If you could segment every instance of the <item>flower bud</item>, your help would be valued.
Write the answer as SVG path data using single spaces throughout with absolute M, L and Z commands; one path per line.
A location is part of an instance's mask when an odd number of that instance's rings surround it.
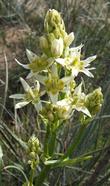
M 48 116 L 47 114 L 49 120 L 52 121 L 54 121 L 54 116 L 52 112 L 48 112 Z
M 34 159 L 36 157 L 36 153 L 35 152 L 31 152 L 30 155 L 30 157 Z
M 62 29 L 66 29 L 64 28 L 64 24 L 63 20 L 60 15 L 56 10 L 52 9 L 50 9 L 47 13 L 45 18 L 44 27 L 45 31 L 48 33 L 52 32 L 58 27 Z
M 100 111 L 101 106 L 103 102 L 103 95 L 101 91 L 101 88 L 98 88 L 91 93 L 87 95 L 85 104 L 87 108 L 90 112 L 92 116 L 96 115 L 96 113 Z
M 37 139 L 34 135 L 29 139 L 28 143 L 29 151 L 29 152 L 33 154 L 34 153 L 38 153 L 40 144 L 39 143 L 38 137 Z
M 45 38 L 47 37 L 41 36 L 40 39 L 40 45 L 41 49 L 45 51 L 46 50 L 49 48 L 47 39 Z
M 55 35 L 53 33 L 49 33 L 51 34 L 48 34 L 48 38 L 50 45 L 55 38 Z
M 68 45 L 69 47 L 72 42 L 73 42 L 74 38 L 74 33 L 72 31 L 70 34 L 65 36 L 64 41 L 64 42 L 67 48 Z
M 63 43 L 63 42 L 62 38 L 58 39 L 54 39 L 51 46 L 51 52 L 53 57 L 60 57 L 62 55 L 64 46 Z
M 58 116 L 60 119 L 64 119 L 64 120 L 68 118 L 68 113 L 67 115 L 68 111 L 66 108 L 67 107 L 59 107 L 58 110 Z

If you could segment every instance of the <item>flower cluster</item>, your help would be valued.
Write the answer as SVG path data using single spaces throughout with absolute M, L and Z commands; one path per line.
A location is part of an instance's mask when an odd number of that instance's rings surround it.
M 103 95 L 100 87 L 96 89 L 92 92 L 86 95 L 84 91 L 84 81 L 82 81 L 77 77 L 80 73 L 92 78 L 95 76 L 90 72 L 96 68 L 90 66 L 92 61 L 96 59 L 95 55 L 87 58 L 86 60 L 82 58 L 81 50 L 83 46 L 82 44 L 76 47 L 72 47 L 72 43 L 74 40 L 74 32 L 68 34 L 65 29 L 65 25 L 61 16 L 56 10 L 52 9 L 47 12 L 44 23 L 44 33 L 39 39 L 39 46 L 41 50 L 40 56 L 27 49 L 26 52 L 29 63 L 25 64 L 20 63 L 16 58 L 17 63 L 29 71 L 29 73 L 26 78 L 26 80 L 20 77 L 20 81 L 22 85 L 24 90 L 24 94 L 14 94 L 9 97 L 15 99 L 19 101 L 15 104 L 15 109 L 19 109 L 29 104 L 32 104 L 36 110 L 39 121 L 43 121 L 45 125 L 45 132 L 42 144 L 34 134 L 27 143 L 28 163 L 30 166 L 29 180 L 27 180 L 22 186 L 29 186 L 38 185 L 43 185 L 45 178 L 48 174 L 50 169 L 53 168 L 65 166 L 76 163 L 81 161 L 86 160 L 90 157 L 84 155 L 77 158 L 71 159 L 73 152 L 79 143 L 84 130 L 89 122 L 91 121 L 100 110 L 101 106 L 103 102 Z M 81 123 L 80 128 L 76 136 L 68 146 L 65 152 L 60 151 L 59 145 L 57 149 L 57 139 L 62 125 L 68 121 L 73 116 L 74 112 L 77 112 Z M 39 174 L 36 178 L 36 176 L 39 172 Z
M 79 73 L 83 73 L 89 77 L 94 77 L 90 70 L 96 69 L 94 67 L 90 67 L 92 61 L 96 60 L 96 56 L 91 56 L 86 59 L 82 59 L 81 50 L 83 46 L 82 44 L 76 47 L 70 47 L 74 39 L 74 32 L 68 34 L 65 29 L 65 25 L 61 16 L 56 10 L 52 9 L 47 12 L 44 23 L 44 28 L 45 32 L 44 35 L 40 37 L 39 41 L 39 45 L 42 53 L 39 56 L 27 49 L 26 52 L 29 63 L 27 64 L 22 64 L 16 59 L 17 63 L 24 67 L 26 69 L 30 71 L 27 77 L 27 80 L 32 79 L 33 81 L 34 87 L 30 87 L 26 81 L 22 78 L 20 79 L 24 89 L 25 93 L 23 94 L 16 94 L 9 97 L 21 100 L 16 104 L 15 108 L 18 109 L 28 104 L 28 103 L 32 103 L 36 109 L 38 113 L 49 121 L 54 122 L 57 120 L 61 121 L 66 120 L 71 117 L 75 110 L 79 112 L 82 112 L 84 116 L 89 117 L 94 117 L 100 109 L 103 100 L 103 96 L 100 88 L 96 89 L 94 92 L 87 95 L 83 92 L 83 86 L 82 81 L 78 86 L 76 82 L 76 78 Z M 42 100 L 42 95 L 46 94 L 46 100 Z
M 34 135 L 29 139 L 28 144 L 28 152 L 30 159 L 28 162 L 30 164 L 31 168 L 31 169 L 35 169 L 36 167 L 39 163 L 39 154 L 41 150 L 40 149 L 40 144 L 38 138 L 37 139 Z

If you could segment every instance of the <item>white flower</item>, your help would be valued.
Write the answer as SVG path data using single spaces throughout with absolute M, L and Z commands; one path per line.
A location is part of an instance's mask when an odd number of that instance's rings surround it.
M 15 60 L 18 64 L 26 69 L 31 70 L 31 73 L 29 75 L 31 78 L 34 74 L 47 70 L 48 67 L 51 66 L 52 62 L 52 60 L 48 59 L 46 55 L 44 54 L 40 57 L 38 56 L 34 53 L 27 49 L 26 51 L 27 57 L 30 63 L 28 64 L 24 64 L 20 63 L 16 58 Z
M 35 88 L 32 89 L 23 78 L 20 78 L 20 80 L 24 89 L 25 93 L 23 94 L 15 94 L 10 96 L 10 98 L 17 99 L 21 101 L 19 102 L 15 105 L 15 109 L 19 109 L 25 106 L 30 103 L 32 103 L 35 107 L 38 112 L 42 109 L 42 107 L 39 96 L 40 85 L 38 81 L 37 80 Z
M 89 71 L 95 69 L 94 67 L 91 68 L 89 67 L 91 62 L 95 60 L 96 58 L 96 56 L 92 56 L 84 60 L 81 60 L 80 57 L 81 54 L 80 53 L 81 47 L 76 48 L 78 47 L 74 48 L 76 49 L 72 48 L 72 50 L 70 50 L 70 55 L 67 57 L 63 59 L 64 58 L 60 58 L 56 59 L 56 62 L 60 64 L 64 67 L 66 67 L 66 69 L 71 70 L 71 73 L 73 77 L 76 77 L 77 76 L 79 72 L 81 72 L 85 74 L 90 77 L 94 77 L 92 73 Z
M 79 83 L 81 84 L 77 87 L 76 88 L 73 94 L 72 99 L 73 99 L 72 102 L 72 107 L 73 109 L 79 111 L 77 112 L 82 112 L 88 116 L 91 117 L 91 115 L 89 111 L 86 107 L 85 104 L 86 96 L 82 91 L 82 83 Z
M 68 88 L 69 83 L 73 80 L 73 77 L 72 76 L 62 77 L 60 80 L 58 73 L 57 64 L 53 64 L 51 67 L 51 73 L 48 73 L 48 75 L 45 75 L 45 76 L 37 74 L 35 77 L 40 83 L 44 85 L 50 98 L 52 102 L 53 103 L 55 104 L 58 100 L 59 91 L 60 92 L 65 92 L 66 94 L 66 91 L 68 95 L 69 93 L 68 94 L 69 90 L 69 86 Z
M 65 98 L 56 102 L 56 106 L 58 106 L 59 110 L 59 117 L 67 119 L 69 119 L 72 115 L 75 110 L 79 111 L 77 112 L 82 112 L 88 116 L 91 117 L 91 115 L 88 109 L 86 108 L 85 103 L 86 96 L 82 91 L 82 83 L 77 87 L 76 88 L 72 96 L 70 96 L 72 97 L 68 96 Z
M 59 101 L 56 102 L 56 104 L 59 109 L 58 108 L 59 112 L 58 114 L 59 116 L 60 117 L 64 119 L 69 119 L 71 117 L 72 113 L 72 108 L 71 99 L 67 98 L 66 98 L 64 99 L 63 99 Z
M 39 57 L 34 53 L 31 51 L 27 49 L 26 50 L 26 54 L 29 61 L 31 63 Z M 15 60 L 18 64 L 26 69 L 30 69 L 29 64 L 24 64 L 20 63 L 16 58 Z

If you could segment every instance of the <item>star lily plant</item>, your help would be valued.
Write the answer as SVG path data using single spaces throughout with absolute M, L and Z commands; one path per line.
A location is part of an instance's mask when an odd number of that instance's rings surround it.
M 79 113 L 79 120 L 81 124 L 82 132 L 86 128 L 88 123 L 92 120 L 100 109 L 103 101 L 103 96 L 100 88 L 97 89 L 90 93 L 86 95 L 84 92 L 83 81 L 78 83 L 77 76 L 83 74 L 87 76 L 92 78 L 95 76 L 90 72 L 96 68 L 90 66 L 92 61 L 96 60 L 96 55 L 89 57 L 85 59 L 82 58 L 81 50 L 83 46 L 82 44 L 76 47 L 72 47 L 72 43 L 74 40 L 74 34 L 73 32 L 69 34 L 66 32 L 64 22 L 60 14 L 56 10 L 52 9 L 47 12 L 44 23 L 44 35 L 39 38 L 39 46 L 41 49 L 41 55 L 38 55 L 27 49 L 26 52 L 29 63 L 25 64 L 21 64 L 16 58 L 16 62 L 27 70 L 29 73 L 25 81 L 22 77 L 20 80 L 24 89 L 24 94 L 14 94 L 9 97 L 19 100 L 15 106 L 15 109 L 19 109 L 30 104 L 34 105 L 37 112 L 38 118 L 44 122 L 46 132 L 44 145 L 42 144 L 35 135 L 30 138 L 27 144 L 30 159 L 28 163 L 30 164 L 30 175 L 29 180 L 24 183 L 23 186 L 42 186 L 49 172 L 53 169 L 57 167 L 62 167 L 82 161 L 92 158 L 90 156 L 86 156 L 78 157 L 74 159 L 72 156 L 74 149 L 78 144 L 80 140 L 80 135 L 76 144 L 75 144 L 74 140 L 67 148 L 65 153 L 62 152 L 61 149 L 57 148 L 57 137 L 67 122 L 71 121 L 71 119 L 75 113 Z M 29 85 L 28 82 L 32 82 L 33 86 Z M 62 153 L 62 156 L 56 155 Z M 44 97 L 41 95 L 45 95 Z

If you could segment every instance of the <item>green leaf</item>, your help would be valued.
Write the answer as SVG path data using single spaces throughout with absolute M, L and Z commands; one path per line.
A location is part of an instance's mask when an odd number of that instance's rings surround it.
M 0 121 L 0 127 L 6 130 L 11 137 L 24 149 L 27 150 L 27 144 L 22 140 L 15 134 L 10 130 L 4 122 Z
M 15 169 L 22 173 L 22 174 L 24 177 L 26 182 L 28 183 L 29 181 L 26 175 L 22 166 L 18 164 L 14 164 L 16 165 L 11 165 L 4 167 L 4 170 L 11 169 Z
M 56 164 L 60 162 L 60 160 L 48 160 L 43 163 L 46 165 L 52 165 Z
M 1 168 L 3 161 L 2 157 L 3 159 L 3 153 L 1 145 L 0 146 L 0 168 Z
M 77 158 L 71 159 L 69 159 L 67 158 L 63 160 L 49 160 L 45 162 L 44 161 L 45 165 L 52 165 L 54 167 L 61 167 L 73 165 L 77 163 L 79 163 L 83 161 L 88 160 L 92 158 L 92 156 L 83 156 L 85 157 L 82 156 Z
M 3 152 L 0 144 L 0 160 L 1 160 L 3 156 Z

